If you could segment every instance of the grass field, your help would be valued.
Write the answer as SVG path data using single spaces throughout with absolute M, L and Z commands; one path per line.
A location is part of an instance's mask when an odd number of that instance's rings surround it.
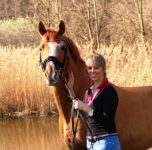
M 50 113 L 55 111 L 56 109 L 52 96 L 51 88 L 46 85 L 43 74 L 39 65 L 39 53 L 37 48 L 28 47 L 20 46 L 21 47 L 10 46 L 12 45 L 4 47 L 5 46 L 0 46 L 0 53 L 1 57 L 0 62 L 0 109 L 1 115 L 6 114 L 4 115 L 10 116 L 15 115 L 19 116 L 26 115 L 41 115 Z M 129 46 L 125 45 L 121 45 L 115 46 L 111 44 L 109 47 L 102 46 L 97 52 L 102 54 L 106 58 L 107 64 L 107 75 L 110 81 L 115 84 L 121 86 L 135 86 L 152 85 L 152 69 L 151 65 L 152 61 L 152 54 L 150 50 L 152 45 L 147 44 L 147 50 L 142 43 L 136 43 L 135 45 Z M 85 60 L 86 57 L 91 53 L 89 44 L 82 47 L 78 46 L 80 50 L 81 57 Z

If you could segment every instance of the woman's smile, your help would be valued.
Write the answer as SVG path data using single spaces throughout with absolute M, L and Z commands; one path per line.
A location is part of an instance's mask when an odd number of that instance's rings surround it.
M 104 78 L 104 69 L 102 67 L 94 65 L 93 63 L 92 65 L 88 66 L 88 73 L 90 77 L 93 82 L 99 82 L 100 83 Z

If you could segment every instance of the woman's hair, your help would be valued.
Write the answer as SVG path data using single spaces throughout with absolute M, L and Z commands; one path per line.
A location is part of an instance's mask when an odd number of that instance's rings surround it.
M 89 56 L 86 61 L 86 65 L 88 66 L 92 64 L 102 67 L 104 70 L 106 67 L 106 63 L 105 59 L 102 55 L 98 54 L 93 54 Z
M 94 64 L 92 65 L 100 66 L 104 71 L 104 77 L 106 77 L 106 63 L 105 59 L 102 55 L 98 54 L 93 54 L 89 56 L 86 61 L 86 65 L 88 66 Z

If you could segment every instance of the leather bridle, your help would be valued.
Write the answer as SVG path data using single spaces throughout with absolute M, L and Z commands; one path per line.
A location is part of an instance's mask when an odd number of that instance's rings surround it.
M 52 61 L 55 65 L 57 69 L 59 76 L 60 79 L 64 81 L 63 74 L 63 69 L 64 71 L 66 60 L 67 62 L 66 68 L 68 65 L 69 61 L 69 57 L 67 52 L 67 48 L 65 45 L 64 50 L 64 58 L 62 62 L 61 62 L 54 56 L 48 56 L 42 63 L 42 54 L 41 53 L 42 49 L 40 49 L 40 58 L 39 62 L 41 66 L 42 70 L 44 73 L 47 78 L 47 76 L 45 70 L 46 69 L 46 65 L 47 63 Z M 65 41 L 64 38 L 58 38 L 60 39 L 56 39 L 56 41 Z

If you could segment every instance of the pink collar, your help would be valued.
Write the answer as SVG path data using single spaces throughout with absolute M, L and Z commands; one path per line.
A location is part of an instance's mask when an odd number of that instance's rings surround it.
M 87 105 L 90 105 L 94 100 L 103 90 L 103 89 L 109 85 L 109 82 L 107 78 L 106 77 L 100 85 L 99 85 L 97 89 L 99 91 L 96 91 L 97 93 L 96 92 L 94 97 L 92 92 L 93 90 L 93 84 L 90 88 L 90 93 L 88 93 L 87 100 Z

